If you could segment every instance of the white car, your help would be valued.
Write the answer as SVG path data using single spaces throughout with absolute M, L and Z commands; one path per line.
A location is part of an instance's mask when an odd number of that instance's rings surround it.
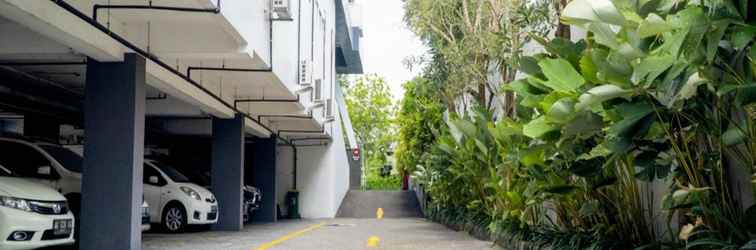
M 69 245 L 74 243 L 74 216 L 69 210 L 66 200 L 61 194 L 49 187 L 13 176 L 11 172 L 0 166 L 0 249 L 7 250 L 33 249 L 61 245 Z
M 3 152 L 3 157 L 0 157 L 0 165 L 2 165 L 15 174 L 28 180 L 47 185 L 63 194 L 71 206 L 70 208 L 74 214 L 79 212 L 81 187 L 81 173 L 83 162 L 82 156 L 68 149 L 56 144 L 39 141 L 35 141 L 28 139 L 4 138 L 0 138 L 0 152 Z
M 149 204 L 151 222 L 158 223 L 169 232 L 179 232 L 186 228 L 187 225 L 200 225 L 215 224 L 218 219 L 218 204 L 216 198 L 210 191 L 205 188 L 190 182 L 188 178 L 172 167 L 155 160 L 145 159 L 144 174 L 144 193 L 145 199 Z

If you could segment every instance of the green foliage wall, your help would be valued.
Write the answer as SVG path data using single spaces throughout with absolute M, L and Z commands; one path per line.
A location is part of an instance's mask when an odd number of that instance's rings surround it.
M 438 93 L 433 89 L 428 81 L 424 78 L 419 77 L 405 83 L 403 87 L 405 91 L 404 96 L 400 104 L 400 108 L 397 118 L 397 124 L 399 128 L 399 134 L 398 145 L 396 150 L 397 166 L 400 172 L 409 174 L 415 171 L 415 167 L 420 164 L 423 157 L 426 156 L 436 139 L 441 127 L 444 126 L 443 113 L 445 108 Z
M 561 15 L 564 22 L 589 31 L 587 38 L 578 42 L 533 37 L 545 46 L 545 53 L 520 59 L 518 66 L 528 77 L 507 84 L 502 90 L 518 95 L 518 114 L 497 121 L 484 109 L 449 119 L 413 176 L 424 185 L 432 198 L 431 215 L 444 221 L 483 224 L 500 240 L 528 241 L 533 246 L 563 249 L 756 249 L 756 206 L 747 207 L 734 194 L 737 189 L 752 189 L 754 182 L 738 186 L 730 172 L 736 167 L 753 176 L 756 165 L 756 115 L 756 53 L 753 48 L 756 24 L 750 15 L 754 1 L 720 0 L 713 1 L 657 0 L 638 1 L 622 0 L 572 0 Z M 662 205 L 645 202 L 640 186 L 648 182 L 664 183 L 670 187 Z M 652 220 L 659 217 L 666 218 L 670 227 L 657 231 Z M 654 214 L 655 208 L 663 208 L 663 214 Z

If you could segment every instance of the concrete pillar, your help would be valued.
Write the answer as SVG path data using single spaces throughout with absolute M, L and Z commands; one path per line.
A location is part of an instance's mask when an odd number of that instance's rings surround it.
M 25 115 L 24 118 L 24 135 L 26 136 L 42 138 L 51 140 L 57 142 L 59 141 L 60 133 L 60 122 L 53 119 L 34 115 Z
M 89 58 L 87 66 L 85 113 L 85 130 L 86 142 L 84 150 L 85 159 L 83 169 L 81 212 L 80 221 L 81 225 L 80 240 L 80 250 L 128 250 L 141 249 L 141 205 L 143 197 L 143 156 L 145 113 L 145 59 L 135 54 L 127 54 L 123 62 L 101 63 Z
M 211 181 L 212 189 L 219 203 L 219 216 L 218 223 L 212 227 L 214 230 L 223 231 L 238 231 L 242 229 L 243 225 L 243 218 L 242 214 L 243 204 L 243 195 L 242 190 L 244 171 L 244 116 L 237 114 L 235 118 L 231 119 L 224 119 L 214 118 L 212 126 L 213 136 Z
M 261 138 L 255 139 L 253 146 L 252 175 L 253 184 L 262 192 L 262 198 L 261 207 L 253 214 L 252 221 L 259 222 L 277 222 L 277 207 L 276 176 L 277 140 L 274 136 L 270 138 Z

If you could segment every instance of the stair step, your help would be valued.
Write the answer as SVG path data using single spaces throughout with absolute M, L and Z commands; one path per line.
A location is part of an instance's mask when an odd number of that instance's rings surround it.
M 418 202 L 414 193 L 410 191 L 370 191 L 350 190 L 345 197 L 337 214 L 337 217 L 346 218 L 376 218 L 376 211 L 380 208 L 384 211 L 383 218 L 397 218 L 422 217 L 422 215 Z

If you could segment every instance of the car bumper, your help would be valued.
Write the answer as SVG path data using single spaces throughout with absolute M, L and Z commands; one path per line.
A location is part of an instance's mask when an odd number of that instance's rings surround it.
M 68 245 L 74 243 L 73 234 L 73 227 L 71 232 L 67 237 L 60 239 L 56 239 L 42 240 L 43 236 L 47 230 L 52 230 L 54 220 L 65 219 L 69 219 L 75 223 L 73 215 L 70 211 L 64 215 L 45 215 L 17 210 L 5 207 L 0 207 L 0 219 L 3 223 L 0 226 L 0 249 L 7 250 L 31 249 L 61 245 Z M 34 232 L 32 239 L 28 241 L 8 241 L 8 237 L 15 231 L 27 231 Z
M 188 224 L 215 224 L 218 219 L 218 207 L 217 203 L 195 202 L 187 207 L 188 218 Z

